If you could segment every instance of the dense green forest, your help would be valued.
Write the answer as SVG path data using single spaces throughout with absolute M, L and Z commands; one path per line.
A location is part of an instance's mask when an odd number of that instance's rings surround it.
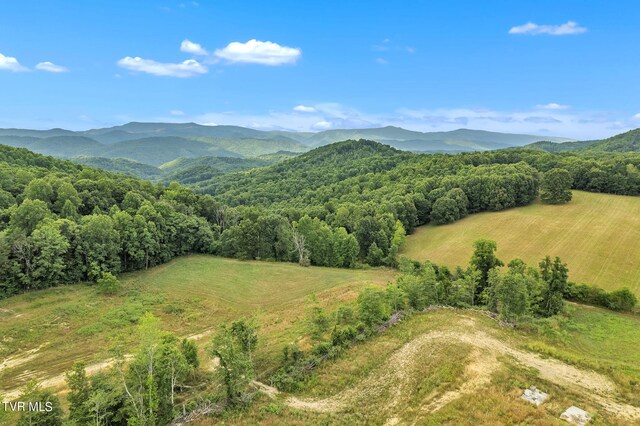
M 617 152 L 640 152 L 640 129 L 636 129 L 620 134 L 616 135 L 606 139 L 600 140 L 555 143 L 547 141 L 536 142 L 527 146 L 528 148 L 544 150 L 550 152 L 571 152 L 594 153 Z
M 260 156 L 249 158 L 205 156 L 193 158 L 181 157 L 163 164 L 157 167 L 125 158 L 113 158 L 89 156 L 82 156 L 70 157 L 71 161 L 96 168 L 148 180 L 167 183 L 176 182 L 196 188 L 200 182 L 206 182 L 211 179 L 233 171 L 245 170 L 257 167 L 262 167 L 294 157 L 300 154 L 287 151 L 280 151 L 275 153 L 265 154 Z
M 530 203 L 537 197 L 543 173 L 569 177 L 575 189 L 637 195 L 640 190 L 640 155 L 620 154 L 598 159 L 586 155 L 545 153 L 533 150 L 512 150 L 454 155 L 421 155 L 404 152 L 374 142 L 361 140 L 332 144 L 270 166 L 221 175 L 200 183 L 202 194 L 175 183 L 165 186 L 38 155 L 23 149 L 0 147 L 0 255 L 2 295 L 69 282 L 98 279 L 104 274 L 147 268 L 188 252 L 209 253 L 238 258 L 296 262 L 326 266 L 352 267 L 361 262 L 373 265 L 396 265 L 398 248 L 405 234 L 424 223 L 447 223 L 476 212 L 501 210 Z M 228 159 L 226 171 L 246 161 Z M 561 194 L 560 203 L 570 199 Z

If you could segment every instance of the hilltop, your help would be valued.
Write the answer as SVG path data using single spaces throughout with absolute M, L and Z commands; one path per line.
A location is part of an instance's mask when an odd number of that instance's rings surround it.
M 527 145 L 526 148 L 537 149 L 549 152 L 574 152 L 589 153 L 622 152 L 640 152 L 640 129 L 636 129 L 610 137 L 606 139 L 598 140 L 557 143 L 546 141 L 537 142 Z

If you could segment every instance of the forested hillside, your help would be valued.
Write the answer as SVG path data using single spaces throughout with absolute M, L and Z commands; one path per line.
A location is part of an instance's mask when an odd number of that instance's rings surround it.
M 640 128 L 605 139 L 601 140 L 559 143 L 547 142 L 537 142 L 526 146 L 533 149 L 539 149 L 550 152 L 571 152 L 594 153 L 617 152 L 640 152 Z
M 321 148 L 312 153 L 263 170 L 268 176 L 242 201 L 229 195 L 222 197 L 230 206 L 176 184 L 166 187 L 37 155 L 23 149 L 1 147 L 2 214 L 0 244 L 2 294 L 7 295 L 24 290 L 83 280 L 96 280 L 104 274 L 144 268 L 164 262 L 175 256 L 190 252 L 215 253 L 233 257 L 285 261 L 349 267 L 361 260 L 376 265 L 394 262 L 397 248 L 406 230 L 429 220 L 432 204 L 442 198 L 437 205 L 454 203 L 455 217 L 483 209 L 498 209 L 530 202 L 536 195 L 536 171 L 525 164 L 478 167 L 472 177 L 472 166 L 453 161 L 449 165 L 438 161 L 423 170 L 411 161 L 421 157 L 367 141 L 352 141 Z M 488 188 L 508 195 L 489 205 L 473 194 L 469 199 L 458 186 L 463 183 L 471 195 L 471 188 Z M 271 187 L 273 173 L 291 176 Z M 429 174 L 450 174 L 449 180 L 429 178 Z M 401 177 L 404 181 L 385 187 L 384 182 Z M 393 175 L 387 173 L 404 162 L 403 169 Z M 327 181 L 333 185 L 334 195 L 328 192 Z M 263 176 L 250 171 L 247 176 Z M 491 181 L 492 187 L 482 184 Z
M 226 173 L 260 167 L 264 167 L 273 164 L 275 161 L 264 160 L 256 158 L 214 157 L 201 157 L 197 158 L 179 158 L 173 161 L 166 163 L 159 167 L 163 174 L 161 180 L 166 183 L 177 182 L 186 185 L 190 185 L 197 187 L 199 183 L 222 175 Z
M 258 167 L 263 167 L 299 155 L 299 153 L 280 152 L 251 158 L 205 156 L 192 158 L 181 157 L 163 164 L 158 167 L 123 158 L 110 158 L 90 156 L 71 157 L 71 161 L 104 170 L 141 178 L 147 180 L 158 181 L 167 183 L 176 182 L 197 188 L 200 182 L 206 182 L 211 179 L 226 173 Z
M 476 165 L 490 163 L 511 164 L 523 161 L 532 166 L 541 172 L 546 172 L 552 169 L 562 169 L 570 171 L 573 189 L 589 191 L 625 195 L 640 195 L 640 154 L 632 152 L 610 153 L 582 153 L 578 152 L 554 153 L 528 149 L 512 149 L 491 152 L 478 155 L 474 153 L 462 155 Z
M 160 179 L 163 175 L 163 171 L 157 167 L 124 158 L 112 158 L 89 156 L 78 156 L 70 158 L 73 162 L 108 171 L 125 174 L 147 180 L 155 180 Z
M 495 211 L 528 204 L 537 197 L 541 173 L 566 168 L 575 189 L 637 195 L 640 191 L 640 156 L 633 154 L 612 155 L 600 160 L 573 154 L 555 154 L 529 150 L 514 150 L 456 155 L 421 155 L 404 152 L 374 142 L 361 140 L 333 144 L 270 166 L 221 175 L 201 183 L 203 195 L 173 182 L 168 187 L 34 154 L 26 150 L 2 146 L 0 152 L 0 255 L 2 295 L 69 282 L 99 279 L 103 274 L 147 268 L 188 252 L 209 253 L 245 259 L 259 259 L 351 268 L 359 262 L 375 265 L 396 265 L 398 249 L 407 233 L 426 222 L 449 223 L 474 212 Z M 227 170 L 243 166 L 245 160 L 212 160 Z

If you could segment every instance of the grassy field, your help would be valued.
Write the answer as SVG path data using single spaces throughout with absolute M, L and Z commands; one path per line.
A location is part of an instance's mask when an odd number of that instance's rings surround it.
M 550 321 L 540 321 L 528 330 L 506 329 L 487 317 L 470 311 L 452 310 L 436 310 L 418 314 L 370 341 L 355 346 L 336 361 L 321 365 L 307 387 L 293 398 L 307 402 L 304 407 L 292 403 L 292 395 L 281 394 L 275 399 L 264 398 L 247 411 L 229 415 L 225 424 L 305 425 L 310 424 L 408 424 L 441 425 L 506 424 L 562 425 L 559 415 L 572 404 L 583 408 L 593 416 L 592 424 L 635 424 L 640 421 L 618 416 L 617 407 L 604 407 L 597 384 L 591 383 L 591 393 L 576 383 L 575 371 L 601 379 L 604 384 L 613 383 L 604 397 L 640 414 L 640 354 L 637 349 L 640 344 L 640 317 L 613 313 L 601 309 L 574 305 L 569 307 L 566 315 Z M 551 396 L 542 406 L 536 407 L 520 398 L 521 392 L 533 384 Z M 529 365 L 528 355 L 542 363 L 542 367 Z M 203 419 L 196 423 L 202 426 L 216 424 L 213 420 Z M 455 340 L 454 335 L 476 337 L 467 341 Z M 442 339 L 428 340 L 424 336 L 442 335 Z M 511 348 L 506 352 L 500 347 Z
M 593 424 L 629 424 L 629 420 L 615 416 L 616 408 L 640 414 L 640 316 L 619 314 L 601 309 L 570 304 L 565 315 L 534 322 L 519 330 L 507 329 L 478 312 L 449 309 L 437 309 L 415 315 L 376 337 L 353 347 L 336 360 L 321 364 L 301 392 L 294 394 L 278 393 L 273 399 L 264 395 L 246 410 L 225 414 L 224 424 L 429 424 L 532 424 L 543 425 L 564 424 L 557 418 L 569 405 L 577 405 L 594 415 Z M 163 328 L 184 335 L 200 334 L 199 348 L 207 346 L 210 333 L 224 321 L 254 314 L 260 323 L 258 350 L 255 357 L 259 380 L 266 381 L 269 373 L 279 364 L 284 343 L 308 339 L 305 319 L 311 293 L 330 312 L 344 302 L 352 302 L 360 289 L 367 285 L 384 285 L 395 278 L 392 270 L 350 270 L 325 268 L 304 268 L 291 264 L 239 261 L 206 256 L 187 256 L 148 271 L 124 275 L 122 293 L 114 297 L 99 296 L 93 287 L 81 284 L 25 294 L 0 302 L 1 359 L 0 382 L 4 391 L 17 387 L 32 377 L 43 378 L 62 373 L 78 358 L 92 363 L 108 357 L 109 337 L 117 333 L 129 333 L 142 313 L 150 310 L 162 319 Z M 535 385 L 551 395 L 550 400 L 538 408 L 520 399 L 522 389 Z M 220 424 L 220 419 L 201 418 L 194 425 Z M 202 357 L 206 369 L 210 358 Z
M 359 290 L 367 285 L 383 285 L 394 279 L 394 273 L 383 269 L 355 270 L 310 267 L 304 268 L 294 264 L 239 261 L 208 256 L 193 255 L 176 259 L 169 263 L 149 270 L 123 275 L 121 294 L 112 297 L 99 295 L 94 287 L 83 284 L 73 285 L 24 294 L 0 302 L 0 360 L 0 394 L 23 384 L 31 378 L 43 379 L 67 371 L 75 360 L 83 360 L 90 364 L 107 358 L 111 337 L 117 333 L 130 336 L 137 319 L 149 310 L 160 318 L 164 329 L 185 336 L 199 334 L 202 348 L 208 344 L 208 335 L 225 321 L 245 316 L 256 316 L 261 325 L 260 334 L 263 338 L 255 357 L 262 374 L 275 366 L 284 344 L 294 340 L 303 328 L 309 296 L 315 294 L 320 304 L 329 308 L 343 301 L 355 298 Z
M 505 211 L 475 214 L 449 225 L 420 227 L 409 239 L 403 253 L 412 259 L 427 260 L 453 267 L 457 265 L 467 266 L 473 250 L 472 245 L 475 240 L 482 238 L 494 239 L 498 245 L 498 255 L 505 263 L 514 258 L 520 258 L 531 265 L 536 265 L 545 255 L 558 256 L 568 264 L 570 279 L 576 282 L 594 285 L 610 290 L 628 287 L 640 296 L 640 197 L 621 196 L 574 191 L 572 201 L 568 204 L 559 206 L 543 205 L 538 202 L 528 206 Z

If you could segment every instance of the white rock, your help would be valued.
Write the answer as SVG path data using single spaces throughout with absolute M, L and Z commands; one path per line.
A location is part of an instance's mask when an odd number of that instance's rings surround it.
M 548 394 L 538 390 L 534 385 L 530 389 L 526 389 L 521 397 L 523 399 L 538 406 L 544 402 L 548 398 Z
M 567 421 L 567 422 L 572 423 L 579 426 L 583 426 L 587 424 L 591 420 L 591 416 L 585 411 L 575 406 L 570 406 L 565 412 L 561 414 L 560 418 Z

